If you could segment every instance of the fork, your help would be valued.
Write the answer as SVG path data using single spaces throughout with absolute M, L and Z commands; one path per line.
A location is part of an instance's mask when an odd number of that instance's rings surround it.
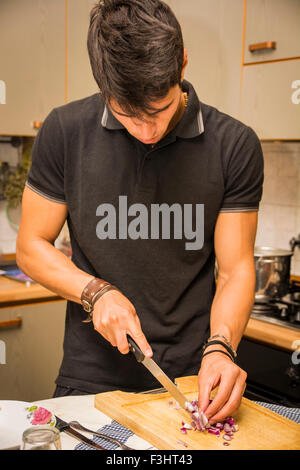
M 99 432 L 91 430 L 87 428 L 82 425 L 77 421 L 71 421 L 67 424 L 75 429 L 81 430 L 92 434 L 112 442 L 119 446 L 122 450 L 136 450 L 126 445 L 119 440 L 115 438 Z

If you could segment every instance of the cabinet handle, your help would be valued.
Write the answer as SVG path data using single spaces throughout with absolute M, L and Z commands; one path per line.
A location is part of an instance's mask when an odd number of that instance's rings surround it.
M 22 323 L 22 318 L 20 317 L 10 320 L 2 321 L 0 323 L 0 328 L 6 328 L 15 327 L 19 327 Z
M 258 43 L 249 45 L 249 50 L 250 52 L 254 52 L 262 50 L 272 50 L 276 49 L 276 42 L 274 41 L 268 41 L 266 42 Z
M 40 129 L 43 123 L 42 121 L 33 121 L 32 123 L 32 127 L 35 129 Z

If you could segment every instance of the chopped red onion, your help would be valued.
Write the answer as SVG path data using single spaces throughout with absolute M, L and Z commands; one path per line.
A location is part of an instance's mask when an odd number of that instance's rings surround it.
M 187 423 L 184 423 L 182 420 L 182 427 L 188 430 L 192 430 L 192 426 Z
M 225 432 L 225 433 L 233 431 L 232 430 L 232 426 L 226 422 L 225 423 L 223 428 Z
M 235 424 L 235 420 L 231 417 L 229 417 L 225 419 L 225 423 L 227 423 L 232 426 L 233 425 Z
M 220 434 L 220 430 L 212 427 L 211 426 L 208 430 L 208 434 L 209 433 L 219 436 Z
M 191 425 L 187 424 L 182 421 L 182 426 L 180 430 L 183 434 L 187 434 L 187 430 L 201 431 L 202 432 L 207 429 L 208 433 L 213 434 L 218 437 L 221 435 L 221 431 L 224 430 L 223 438 L 226 442 L 222 443 L 227 446 L 230 445 L 228 441 L 230 441 L 233 437 L 234 432 L 238 431 L 238 425 L 236 424 L 234 419 L 230 416 L 225 419 L 221 422 L 219 422 L 212 426 L 208 423 L 208 420 L 203 411 L 198 409 L 198 404 L 197 400 L 192 400 L 194 401 L 184 403 L 186 410 L 190 412 L 192 420 Z M 178 405 L 177 401 L 175 405 Z M 210 399 L 210 404 L 212 401 Z
M 188 400 L 185 404 L 185 408 L 188 409 L 186 410 L 192 413 L 195 411 L 195 405 L 193 405 L 193 402 L 188 402 Z
M 219 423 L 221 422 L 215 424 L 216 429 L 217 428 L 221 430 L 222 430 L 224 426 L 223 423 Z
M 224 442 L 223 445 L 225 446 L 229 446 L 231 444 L 228 442 Z

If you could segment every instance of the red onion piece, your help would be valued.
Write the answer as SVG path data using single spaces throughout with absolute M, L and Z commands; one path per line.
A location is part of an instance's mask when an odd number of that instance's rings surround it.
M 223 445 L 225 446 L 229 446 L 231 444 L 228 442 L 224 442 Z
M 235 424 L 235 420 L 231 417 L 229 417 L 225 419 L 225 423 L 227 423 L 232 426 L 233 425 Z
M 202 432 L 207 429 L 208 433 L 213 434 L 218 437 L 221 435 L 221 431 L 224 430 L 223 438 L 226 442 L 222 443 L 227 446 L 230 445 L 228 441 L 232 439 L 234 434 L 238 429 L 238 425 L 236 424 L 234 419 L 230 416 L 212 426 L 208 423 L 208 419 L 202 410 L 199 410 L 197 400 L 193 400 L 193 401 L 185 403 L 185 408 L 190 412 L 192 421 L 190 425 L 182 421 L 182 426 L 180 430 L 183 434 L 187 434 L 187 430 L 201 431 Z M 212 401 L 210 399 L 210 404 Z M 177 406 L 179 404 L 176 402 Z
M 219 429 L 222 430 L 224 426 L 223 423 L 219 423 L 221 422 L 217 423 L 214 425 L 214 426 Z
M 185 408 L 188 409 L 186 410 L 192 413 L 195 411 L 195 405 L 194 407 L 193 402 L 188 402 L 188 400 L 185 404 Z
M 211 427 L 209 428 L 208 429 L 208 433 L 215 434 L 213 435 L 219 436 L 220 434 L 220 430 L 212 427 Z
M 225 432 L 225 433 L 233 431 L 232 430 L 232 426 L 226 422 L 225 423 L 223 428 Z

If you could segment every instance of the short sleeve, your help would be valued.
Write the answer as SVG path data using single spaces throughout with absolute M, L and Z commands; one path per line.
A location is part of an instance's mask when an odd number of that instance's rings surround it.
M 228 159 L 227 165 L 225 167 L 225 193 L 220 212 L 243 212 L 258 211 L 262 195 L 264 176 L 264 167 L 263 154 L 260 142 L 255 132 L 250 127 L 246 127 L 242 133 Z
M 55 202 L 62 203 L 66 203 L 64 189 L 64 142 L 62 130 L 59 122 L 59 118 L 55 109 L 50 112 L 45 120 L 34 141 L 32 152 L 32 164 L 27 177 L 26 186 L 27 186 L 42 196 Z

